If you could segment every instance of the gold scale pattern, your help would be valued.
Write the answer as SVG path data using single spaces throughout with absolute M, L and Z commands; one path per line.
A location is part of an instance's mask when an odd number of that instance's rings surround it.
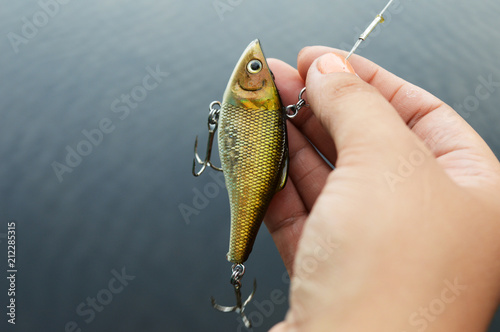
M 282 110 L 252 109 L 240 108 L 223 102 L 219 120 L 219 152 L 229 197 L 231 214 L 231 225 L 229 251 L 226 258 L 233 263 L 243 263 L 248 258 L 266 211 L 273 196 L 279 188 L 282 170 L 285 162 L 286 139 L 285 116 Z

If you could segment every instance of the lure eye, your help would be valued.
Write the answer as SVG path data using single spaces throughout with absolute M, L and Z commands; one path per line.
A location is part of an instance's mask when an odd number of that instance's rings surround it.
M 251 60 L 247 65 L 247 71 L 252 74 L 255 74 L 261 71 L 262 67 L 262 64 L 260 60 L 254 59 L 255 60 Z

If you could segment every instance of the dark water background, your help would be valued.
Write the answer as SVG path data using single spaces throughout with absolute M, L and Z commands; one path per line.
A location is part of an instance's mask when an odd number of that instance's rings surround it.
M 242 325 L 235 315 L 217 313 L 210 305 L 209 297 L 214 294 L 221 304 L 235 302 L 228 278 L 230 267 L 226 260 L 229 212 L 226 193 L 209 174 L 195 179 L 190 172 L 194 137 L 199 133 L 202 147 L 205 143 L 207 107 L 212 100 L 220 99 L 233 66 L 248 43 L 259 37 L 267 57 L 277 57 L 295 65 L 297 52 L 304 46 L 317 44 L 346 48 L 384 5 L 386 0 L 332 1 L 219 1 L 233 9 L 218 15 L 213 1 L 67 1 L 51 8 L 53 17 L 40 15 L 41 5 L 36 1 L 1 1 L 0 9 L 0 221 L 0 267 L 1 331 L 63 331 L 72 320 L 83 331 L 235 331 Z M 409 81 L 423 87 L 453 106 L 474 95 L 479 76 L 500 82 L 500 3 L 495 0 L 467 1 L 463 0 L 419 1 L 401 0 L 390 12 L 382 29 L 357 52 Z M 256 325 L 255 331 L 264 331 L 285 316 L 288 282 L 283 264 L 266 229 L 262 229 L 248 264 L 246 293 L 254 276 L 259 282 L 256 301 L 246 309 Z M 495 91 L 472 112 L 462 114 L 500 157 L 500 91 Z M 17 325 L 7 327 L 6 239 L 7 221 L 17 220 Z M 103 120 L 108 132 L 86 157 L 59 180 L 52 167 L 53 162 L 65 163 L 68 147 L 85 149 L 82 131 L 96 129 Z M 140 93 L 147 67 L 169 73 L 132 109 L 113 112 L 112 105 L 123 94 Z M 22 37 L 23 19 L 40 24 L 37 32 L 18 46 L 17 53 L 8 38 L 14 33 Z M 85 314 L 75 312 L 80 304 L 97 295 L 108 304 L 91 314 L 88 306 L 81 307 Z M 122 287 L 112 278 L 122 271 L 135 278 Z M 192 205 L 197 192 L 206 190 L 211 197 Z M 179 210 L 188 205 L 198 212 L 186 219 Z M 268 307 L 272 291 L 281 300 Z M 500 331 L 499 318 L 490 331 Z

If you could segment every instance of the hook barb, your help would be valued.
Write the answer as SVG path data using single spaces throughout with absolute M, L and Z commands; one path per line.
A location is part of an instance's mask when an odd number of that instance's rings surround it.
M 196 177 L 200 176 L 203 173 L 207 166 L 207 162 L 202 160 L 199 156 L 197 152 L 198 140 L 198 136 L 196 136 L 194 148 L 194 153 L 195 157 L 193 159 L 192 174 Z M 197 173 L 196 168 L 196 163 L 200 164 L 203 166 L 202 167 Z
M 197 151 L 198 141 L 198 135 L 196 138 L 194 148 L 194 154 L 192 170 L 192 174 L 196 177 L 200 176 L 204 172 L 207 167 L 210 167 L 217 171 L 223 171 L 222 168 L 216 166 L 212 164 L 210 159 L 211 157 L 211 153 L 214 135 L 215 130 L 209 130 L 209 139 L 207 145 L 207 152 L 205 160 L 202 160 Z M 199 171 L 196 171 L 196 163 L 203 165 Z
M 211 302 L 213 307 L 217 310 L 223 312 L 235 312 L 239 314 L 246 328 L 251 328 L 252 326 L 250 321 L 244 312 L 245 308 L 248 304 L 253 298 L 256 291 L 257 286 L 256 279 L 254 279 L 253 290 L 246 300 L 242 304 L 241 295 L 241 290 L 240 292 L 241 285 L 237 284 L 233 284 L 236 298 L 236 306 L 223 306 L 216 303 L 214 297 L 211 297 Z
M 210 112 L 208 122 L 208 129 L 209 133 L 206 150 L 206 156 L 204 160 L 200 157 L 197 151 L 198 143 L 198 135 L 196 138 L 194 148 L 194 157 L 193 162 L 192 173 L 195 177 L 200 176 L 208 166 L 218 171 L 222 171 L 223 170 L 219 167 L 214 166 L 211 162 L 211 155 L 214 137 L 217 129 L 218 123 L 218 118 L 219 110 L 213 107 L 218 103 L 220 106 L 220 102 L 212 102 L 210 105 Z M 196 163 L 202 165 L 201 169 L 197 173 L 196 168 Z

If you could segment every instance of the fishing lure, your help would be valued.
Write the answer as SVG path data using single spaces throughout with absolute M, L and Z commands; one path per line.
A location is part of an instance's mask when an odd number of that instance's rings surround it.
M 193 175 L 198 176 L 209 166 L 219 171 L 223 170 L 230 203 L 231 215 L 231 225 L 229 251 L 226 259 L 233 264 L 231 281 L 235 290 L 237 302 L 236 306 L 228 307 L 218 305 L 212 297 L 212 303 L 215 308 L 223 312 L 238 311 L 246 326 L 251 326 L 243 312 L 246 305 L 253 297 L 257 285 L 254 280 L 254 290 L 243 304 L 241 300 L 241 279 L 245 271 L 244 263 L 249 256 L 265 213 L 274 194 L 285 186 L 288 169 L 288 150 L 286 132 L 286 114 L 271 73 L 258 40 L 253 40 L 244 51 L 234 70 L 224 93 L 222 102 L 212 102 L 210 106 L 209 121 L 209 135 L 206 160 L 202 161 L 197 152 L 197 138 L 195 142 L 195 160 L 203 165 L 200 171 L 195 172 L 195 164 L 193 160 Z M 213 138 L 218 126 L 222 127 L 218 133 L 219 152 L 222 168 L 215 167 L 210 160 Z
M 244 309 L 254 296 L 256 289 L 255 279 L 253 290 L 246 300 L 242 302 L 241 291 L 241 280 L 245 272 L 244 262 L 248 259 L 261 224 L 267 209 L 275 193 L 284 188 L 287 180 L 288 168 L 288 150 L 286 128 L 286 119 L 295 117 L 300 109 L 307 105 L 303 96 L 305 88 L 301 90 L 297 103 L 284 107 L 275 84 L 273 75 L 268 66 L 259 41 L 254 39 L 244 51 L 234 69 L 223 96 L 222 102 L 216 101 L 212 102 L 209 107 L 208 128 L 209 133 L 205 159 L 200 158 L 197 152 L 198 137 L 196 137 L 194 148 L 195 155 L 192 170 L 194 176 L 200 176 L 209 166 L 217 171 L 223 171 L 230 203 L 231 219 L 229 250 L 226 257 L 229 262 L 233 263 L 230 281 L 234 288 L 236 299 L 236 306 L 221 306 L 211 297 L 213 307 L 219 311 L 239 313 L 246 327 L 250 329 L 251 323 L 244 313 Z M 390 0 L 384 8 L 361 35 L 346 59 L 350 57 L 360 44 L 383 19 L 382 15 L 394 0 Z M 217 167 L 211 163 L 211 155 L 214 137 L 219 126 L 218 143 L 221 167 Z M 196 172 L 196 163 L 203 166 Z

